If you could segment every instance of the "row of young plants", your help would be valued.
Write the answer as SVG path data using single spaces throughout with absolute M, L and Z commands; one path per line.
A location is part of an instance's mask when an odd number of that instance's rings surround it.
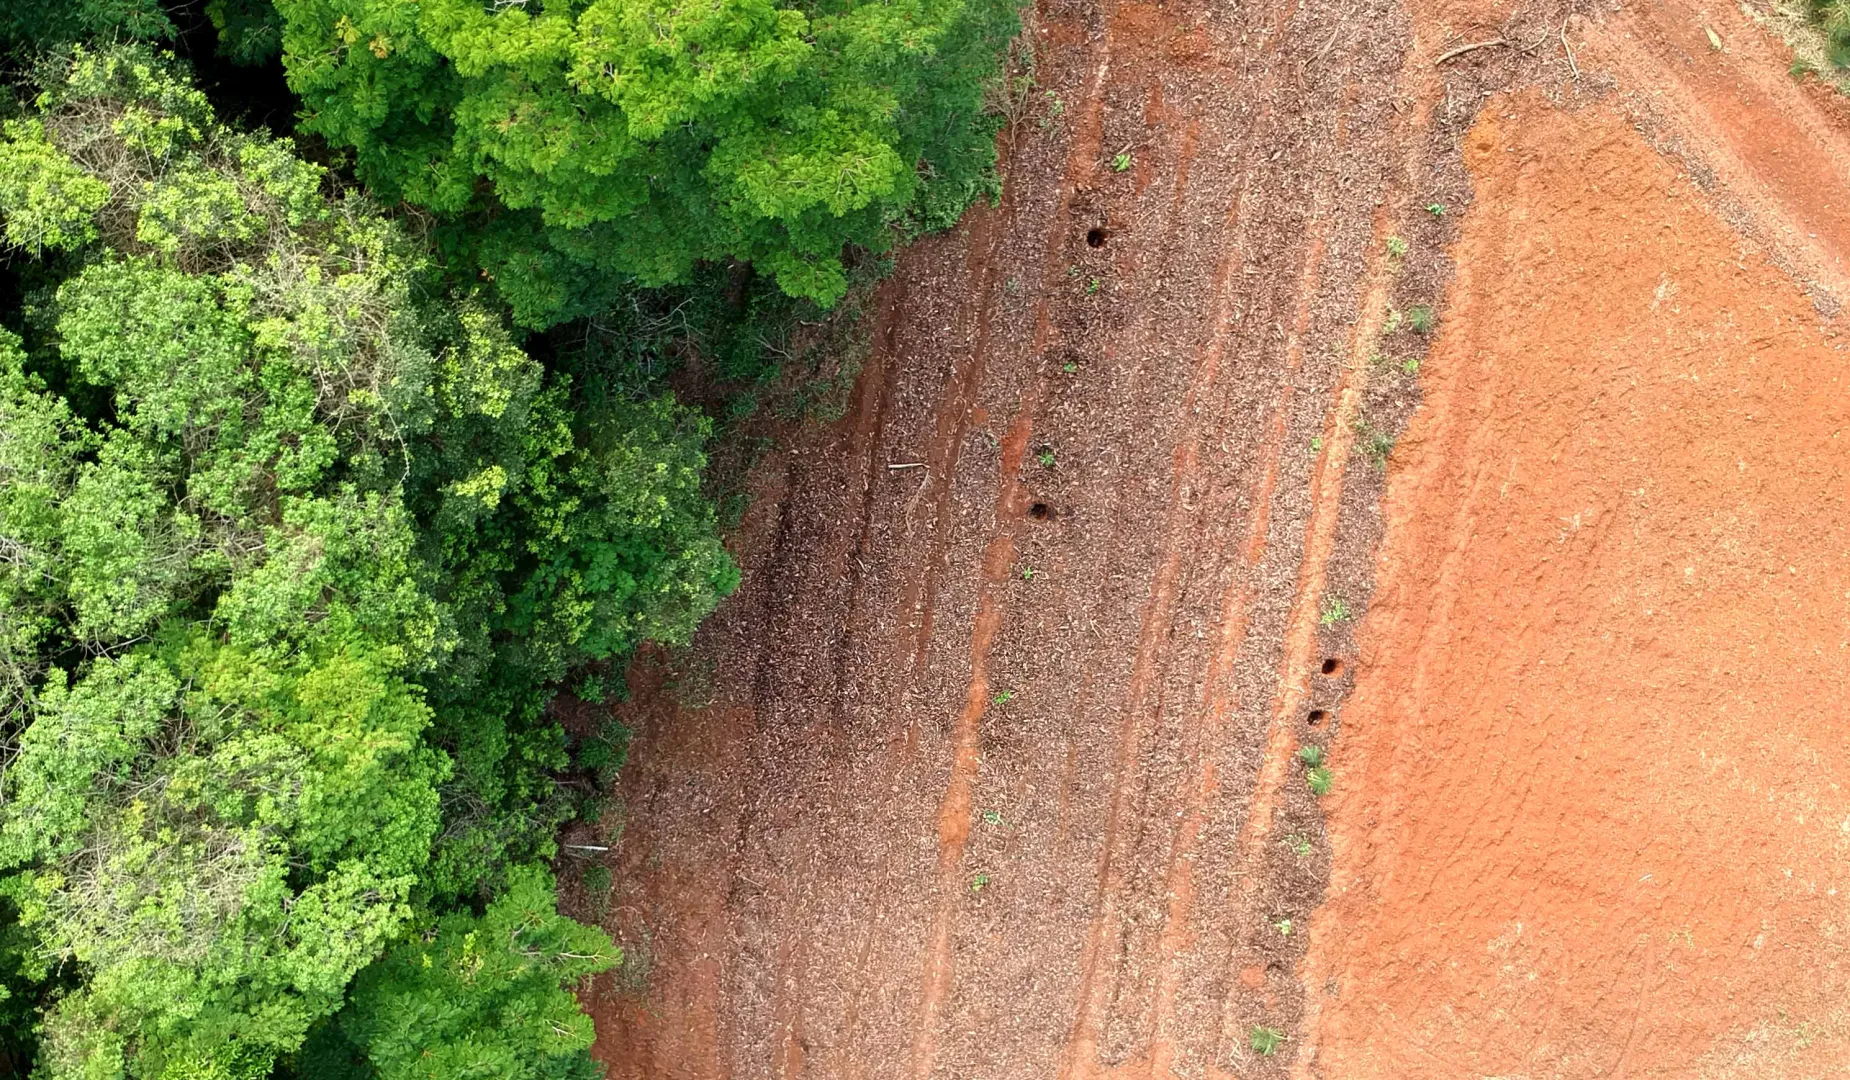
M 611 763 L 607 740 L 572 744 L 549 702 L 564 688 L 611 678 L 641 642 L 682 643 L 739 578 L 720 541 L 707 466 L 711 419 L 676 400 L 642 354 L 707 350 L 721 372 L 762 373 L 766 328 L 839 299 L 855 262 L 955 216 L 993 184 L 993 133 L 981 92 L 1015 23 L 1012 5 L 975 0 L 809 2 L 213 0 L 220 49 L 246 61 L 279 57 L 301 105 L 302 143 L 227 122 L 164 46 L 187 9 L 146 0 L 27 0 L 0 14 L 0 41 L 28 77 L 0 116 L 0 714 L 0 1069 L 52 1078 L 593 1077 L 592 1029 L 571 990 L 620 958 L 606 934 L 558 914 L 550 866 L 560 825 L 599 798 L 588 771 Z M 703 311 L 701 336 L 642 317 L 662 309 Z

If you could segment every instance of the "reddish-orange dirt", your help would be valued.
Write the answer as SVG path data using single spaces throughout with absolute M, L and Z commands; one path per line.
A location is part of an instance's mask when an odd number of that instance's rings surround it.
M 601 835 L 616 885 L 606 898 L 567 893 L 626 947 L 627 963 L 584 993 L 616 1080 L 1161 1080 L 1834 1075 L 1850 1062 L 1844 878 L 1850 831 L 1841 693 L 1850 670 L 1850 373 L 1828 317 L 1850 279 L 1845 114 L 1831 99 L 1779 79 L 1780 50 L 1741 14 L 1658 0 L 1581 15 L 1502 0 L 1260 2 L 1044 0 L 1033 111 L 1008 134 L 1004 199 L 906 251 L 877 296 L 873 347 L 842 421 L 786 430 L 751 471 L 752 504 L 731 541 L 745 581 L 685 652 L 640 659 L 622 715 L 635 739 Z M 1316 799 L 1294 754 L 1308 744 L 1329 754 L 1335 793 Z
M 1396 453 L 1379 587 L 1361 639 L 1360 676 L 1336 748 L 1346 783 L 1333 803 L 1334 897 L 1316 918 L 1310 974 L 1325 998 L 1306 1058 L 1323 1076 L 1824 1077 L 1850 1068 L 1850 718 L 1841 702 L 1850 680 L 1850 352 L 1799 286 L 1723 220 L 1703 191 L 1606 105 L 1565 113 L 1528 94 L 1489 105 L 1464 146 L 1476 199 L 1457 246 L 1445 330 L 1423 369 L 1425 402 Z

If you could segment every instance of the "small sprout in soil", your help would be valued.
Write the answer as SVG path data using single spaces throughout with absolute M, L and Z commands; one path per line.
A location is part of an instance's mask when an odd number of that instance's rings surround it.
M 994 695 L 992 700 L 993 704 L 998 706 L 1005 705 L 1012 700 L 1015 695 L 1014 690 L 1004 690 Z
M 1044 91 L 1044 97 L 1047 107 L 1045 114 L 1038 121 L 1040 128 L 1044 131 L 1049 129 L 1055 125 L 1063 115 L 1065 107 L 1065 103 L 1062 97 L 1054 91 Z
M 1412 357 L 1403 362 L 1401 366 L 1404 373 L 1409 376 L 1417 375 L 1420 367 L 1420 359 L 1416 357 Z
M 1266 1026 L 1253 1026 L 1249 1033 L 1249 1044 L 1254 1052 L 1262 1056 L 1271 1056 L 1285 1040 L 1284 1032 Z
M 1407 312 L 1406 319 L 1408 326 L 1415 331 L 1422 334 L 1430 332 L 1434 326 L 1436 318 L 1433 308 L 1428 305 L 1416 305 Z
M 970 888 L 973 893 L 977 893 L 989 886 L 991 880 L 989 875 L 985 872 L 979 872 L 973 876 L 970 884 Z
M 1326 596 L 1323 603 L 1319 620 L 1321 625 L 1327 626 L 1350 620 L 1351 614 L 1343 598 L 1332 596 Z
M 1325 759 L 1325 748 L 1313 744 L 1303 746 L 1298 752 L 1297 757 L 1305 766 L 1314 767 L 1324 764 Z
M 1429 204 L 1425 207 L 1426 211 L 1436 217 L 1442 217 L 1447 213 L 1447 209 L 1444 204 L 1437 202 Z
M 1088 295 L 1096 295 L 1100 290 L 1102 286 L 1101 279 L 1094 277 L 1089 280 L 1085 290 Z
M 1382 329 L 1383 334 L 1391 334 L 1399 330 L 1402 324 L 1403 316 L 1399 310 L 1390 305 Z
M 1037 459 L 1041 465 L 1045 468 L 1051 469 L 1055 467 L 1056 459 L 1055 454 L 1051 447 L 1043 447 L 1037 453 Z
M 1023 567 L 1022 576 L 1023 581 L 1032 582 L 1037 575 L 1042 575 L 1045 573 L 1030 566 Z
M 1323 447 L 1323 441 L 1320 435 L 1311 439 L 1309 446 L 1309 452 L 1313 454 L 1320 453 Z
M 1401 237 L 1396 236 L 1386 239 L 1387 252 L 1390 256 L 1397 259 L 1405 257 L 1409 250 L 1408 242 Z
M 1359 439 L 1358 448 L 1376 468 L 1384 468 L 1394 445 L 1393 437 L 1376 429 L 1367 419 L 1358 419 L 1351 425 Z
M 1078 368 L 1078 363 L 1071 361 L 1067 361 L 1062 366 L 1062 371 L 1069 374 L 1077 372 Z
M 1126 151 L 1116 154 L 1111 163 L 1114 171 L 1121 173 L 1129 170 L 1133 163 L 1133 158 L 1130 152 Z
M 1282 936 L 1288 936 L 1292 933 L 1293 924 L 1292 920 L 1288 917 L 1282 917 L 1273 921 L 1273 928 Z
M 1320 765 L 1307 771 L 1306 776 L 1306 781 L 1313 794 L 1320 797 L 1329 794 L 1333 785 L 1333 773 L 1328 766 Z
M 1022 283 L 1018 276 L 1012 275 L 1005 279 L 1004 287 L 1006 294 L 1013 297 L 1021 295 L 1023 290 Z
M 1073 265 L 1069 265 L 1068 274 L 1069 278 L 1077 279 L 1080 275 L 1081 271 L 1079 266 L 1075 264 Z
M 1309 857 L 1313 851 L 1313 847 L 1309 839 L 1302 834 L 1294 833 L 1286 836 L 1283 842 L 1294 854 L 1300 857 Z
M 981 816 L 984 823 L 991 826 L 998 826 L 1003 824 L 1004 820 L 999 811 L 992 809 L 987 809 L 983 811 Z

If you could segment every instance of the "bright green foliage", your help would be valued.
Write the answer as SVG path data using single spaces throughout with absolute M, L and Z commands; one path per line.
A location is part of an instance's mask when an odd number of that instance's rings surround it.
M 593 1040 L 593 1028 L 568 986 L 615 964 L 620 954 L 603 932 L 557 915 L 551 879 L 539 871 L 522 870 L 481 916 L 451 914 L 427 932 L 400 944 L 356 979 L 348 1006 L 303 1054 L 305 1066 L 363 1057 L 379 1080 L 445 1080 L 477 1076 L 508 1080 L 547 1080 L 599 1075 L 584 1053 Z M 316 1068 L 316 1076 L 339 1070 L 335 1068 Z
M 1812 11 L 1826 32 L 1828 43 L 1827 52 L 1832 62 L 1839 68 L 1850 68 L 1850 0 L 1811 0 Z
M 144 51 L 79 52 L 29 116 L 0 130 L 0 214 L 16 247 L 63 252 L 45 266 L 58 285 L 35 306 L 27 341 L 0 330 L 0 734 L 13 749 L 0 785 L 0 896 L 30 940 L 0 939 L 0 987 L 76 972 L 76 985 L 45 1014 L 40 1053 L 48 1077 L 264 1078 L 342 1007 L 350 981 L 450 895 L 509 887 L 483 919 L 484 943 L 443 953 L 473 975 L 476 1017 L 500 1016 L 507 1061 L 569 1060 L 584 1029 L 558 984 L 583 972 L 602 936 L 550 915 L 550 887 L 510 864 L 550 852 L 564 736 L 540 706 L 574 665 L 619 655 L 647 636 L 680 641 L 736 579 L 698 486 L 705 429 L 669 400 L 584 408 L 563 376 L 546 377 L 480 306 L 440 304 L 420 252 L 360 196 L 331 194 L 327 178 L 282 143 L 222 128 L 197 92 Z M 383 1056 L 406 1043 L 366 1008 L 406 1010 L 400 991 L 379 990 L 343 1012 L 342 1028 Z M 518 1031 L 523 1018 L 572 1033 L 537 1042 Z
M 624 280 L 649 286 L 688 281 L 699 261 L 749 260 L 793 295 L 831 303 L 845 291 L 844 244 L 884 250 L 902 221 L 940 228 L 992 184 L 993 128 L 981 115 L 981 89 L 1016 21 L 1008 0 L 808 0 L 788 6 L 755 0 L 280 0 L 288 81 L 310 107 L 306 127 L 355 150 L 359 175 L 377 191 L 449 215 L 471 215 L 466 239 L 524 324 L 541 325 L 598 309 Z

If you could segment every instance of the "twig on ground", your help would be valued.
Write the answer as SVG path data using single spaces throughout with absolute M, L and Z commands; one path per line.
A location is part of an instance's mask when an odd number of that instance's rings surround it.
M 1567 20 L 1564 19 L 1559 32 L 1561 46 L 1570 66 L 1573 77 L 1577 80 L 1580 76 L 1576 60 L 1566 37 Z
M 1457 57 L 1480 49 L 1507 45 L 1508 43 L 1502 36 L 1486 41 L 1466 44 L 1452 49 L 1438 57 L 1434 63 L 1434 67 L 1439 66 Z

